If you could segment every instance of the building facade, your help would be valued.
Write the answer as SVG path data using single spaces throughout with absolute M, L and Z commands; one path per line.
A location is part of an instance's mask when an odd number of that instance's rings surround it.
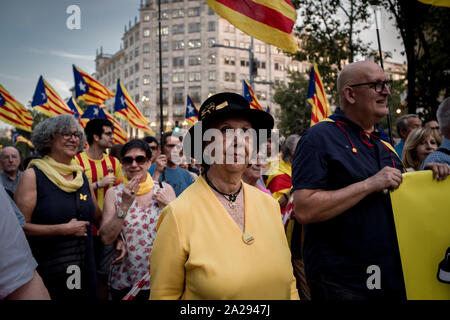
M 251 44 L 251 38 L 221 18 L 211 10 L 205 1 L 195 0 L 161 0 L 161 23 L 163 115 L 165 129 L 170 129 L 177 123 L 180 127 L 187 126 L 185 122 L 186 96 L 189 95 L 198 107 L 210 94 L 225 91 L 230 91 L 242 94 L 242 79 L 249 80 L 249 48 Z M 148 119 L 155 132 L 160 130 L 160 101 L 158 15 L 158 1 L 141 1 L 138 18 L 124 28 L 121 48 L 116 54 L 106 54 L 101 51 L 96 55 L 96 78 L 110 89 L 115 91 L 118 77 L 122 81 L 137 105 Z M 295 71 L 308 72 L 310 64 L 294 61 L 277 48 L 255 39 L 253 46 L 254 56 L 257 60 L 258 71 L 253 88 L 263 108 L 270 106 L 272 114 L 279 108 L 273 101 L 274 90 L 269 83 L 288 83 L 288 70 Z M 131 136 L 141 136 L 136 131 L 124 124 Z M 108 109 L 112 112 L 114 100 L 110 99 L 106 104 Z M 245 50 L 227 48 L 222 46 L 238 47 Z M 215 48 L 214 44 L 223 45 Z

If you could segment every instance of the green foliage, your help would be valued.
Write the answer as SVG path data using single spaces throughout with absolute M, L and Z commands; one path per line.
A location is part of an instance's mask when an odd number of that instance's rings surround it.
M 274 101 L 280 105 L 281 110 L 276 115 L 280 122 L 278 126 L 282 135 L 287 136 L 294 134 L 300 134 L 310 126 L 311 112 L 311 106 L 306 99 L 309 79 L 307 79 L 303 73 L 298 72 L 294 72 L 289 75 L 290 80 L 288 85 L 282 84 L 275 86 Z

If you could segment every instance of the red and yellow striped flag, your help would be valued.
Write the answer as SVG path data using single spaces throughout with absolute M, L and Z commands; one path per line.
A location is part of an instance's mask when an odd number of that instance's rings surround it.
M 108 120 L 112 122 L 114 127 L 113 131 L 114 135 L 113 142 L 115 144 L 125 144 L 129 139 L 129 137 L 127 133 L 120 124 L 118 120 L 116 119 L 104 109 L 104 111 L 106 115 Z
M 117 83 L 117 87 L 114 108 L 114 115 L 124 120 L 128 121 L 131 126 L 143 131 L 148 134 L 155 136 L 155 134 L 151 128 L 147 125 L 150 121 L 143 115 L 133 101 L 120 79 L 118 79 Z
M 251 108 L 259 110 L 263 110 L 254 92 L 251 87 L 246 80 L 243 80 L 243 95 L 249 102 Z
M 297 43 L 291 35 L 297 16 L 296 10 L 289 0 L 206 0 L 209 6 L 218 14 L 239 29 L 251 36 L 262 41 L 275 46 L 292 53 L 296 53 L 298 49 Z
M 25 131 L 32 132 L 32 115 L 30 111 L 26 109 L 23 105 L 16 101 L 4 87 L 0 84 L 0 120 L 17 128 Z
M 450 0 L 417 0 L 420 2 L 434 6 L 449 7 L 450 7 Z
M 38 81 L 35 92 L 33 96 L 32 107 L 46 115 L 50 117 L 55 116 L 62 114 L 75 114 L 70 108 L 64 101 L 48 83 L 41 75 Z
M 310 79 L 308 91 L 307 96 L 307 101 L 312 105 L 311 122 L 311 126 L 321 121 L 331 115 L 331 111 L 329 105 L 324 89 L 323 85 L 316 63 L 314 62 L 311 68 Z
M 106 88 L 106 87 L 87 73 L 82 70 L 74 65 L 73 64 L 73 69 L 75 85 L 75 93 L 76 99 L 80 98 L 88 104 L 94 104 L 99 106 L 103 105 L 105 100 L 114 97 L 114 93 Z

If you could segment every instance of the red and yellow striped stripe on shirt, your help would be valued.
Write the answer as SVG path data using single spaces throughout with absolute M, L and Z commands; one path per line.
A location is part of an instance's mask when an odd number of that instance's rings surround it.
M 90 158 L 85 151 L 80 153 L 75 156 L 75 161 L 84 168 L 85 175 L 86 175 L 90 183 L 93 183 L 98 181 L 109 174 L 110 170 L 116 176 L 116 180 L 115 185 L 119 184 L 123 181 L 122 168 L 120 163 L 118 159 L 114 157 L 105 154 L 102 159 L 98 160 Z M 110 186 L 107 187 L 95 189 L 94 192 L 98 202 L 100 209 L 103 210 L 104 198 L 105 195 Z

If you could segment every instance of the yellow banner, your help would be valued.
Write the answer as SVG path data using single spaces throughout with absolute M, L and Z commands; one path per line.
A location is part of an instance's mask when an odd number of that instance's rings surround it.
M 437 276 L 439 263 L 444 259 L 446 251 L 450 244 L 450 177 L 443 181 L 436 181 L 431 171 L 427 170 L 403 174 L 403 181 L 399 188 L 391 193 L 391 197 L 405 283 L 408 299 L 415 300 L 450 300 L 450 285 L 438 281 Z

